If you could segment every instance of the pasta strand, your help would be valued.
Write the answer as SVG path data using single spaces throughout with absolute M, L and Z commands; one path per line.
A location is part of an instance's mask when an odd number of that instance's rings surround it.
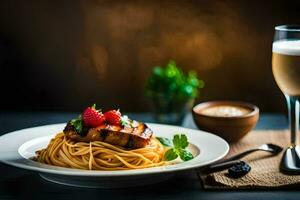
M 128 150 L 125 148 L 99 141 L 89 142 L 77 142 L 67 139 L 63 133 L 58 133 L 50 142 L 46 148 L 36 152 L 37 156 L 36 161 L 47 164 L 63 167 L 91 170 L 120 170 L 139 169 L 166 165 L 168 163 L 163 159 L 166 149 L 156 138 L 151 138 L 150 144 L 143 148 Z

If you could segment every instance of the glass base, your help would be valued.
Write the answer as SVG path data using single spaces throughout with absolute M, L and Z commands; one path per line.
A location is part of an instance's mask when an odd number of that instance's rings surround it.
M 284 153 L 282 158 L 280 168 L 283 173 L 294 174 L 300 174 L 300 146 L 296 145 L 297 146 L 292 146 L 287 148 Z

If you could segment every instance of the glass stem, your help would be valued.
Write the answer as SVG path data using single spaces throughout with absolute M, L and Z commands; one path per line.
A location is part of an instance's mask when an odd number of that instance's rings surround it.
M 296 145 L 297 138 L 297 134 L 299 127 L 299 103 L 297 97 L 293 97 L 286 95 L 285 95 L 288 107 L 289 113 L 289 123 L 291 134 L 291 145 L 294 146 Z

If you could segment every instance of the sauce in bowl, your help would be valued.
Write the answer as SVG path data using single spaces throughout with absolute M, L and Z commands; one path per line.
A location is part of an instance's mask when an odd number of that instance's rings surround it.
M 209 116 L 224 117 L 234 117 L 246 115 L 250 113 L 252 111 L 249 109 L 241 106 L 223 105 L 216 105 L 218 106 L 214 106 L 208 107 L 204 109 L 198 110 L 198 113 Z
M 193 107 L 193 118 L 195 123 L 199 129 L 215 134 L 221 137 L 230 142 L 237 142 L 252 130 L 255 126 L 258 120 L 259 116 L 259 108 L 256 106 L 245 102 L 233 101 L 209 101 L 207 102 L 203 102 L 198 104 Z
M 209 101 L 200 103 L 194 106 L 192 112 L 194 121 L 198 128 L 205 131 L 215 134 L 221 137 L 230 142 L 237 142 L 252 130 L 255 126 L 259 118 L 259 108 L 256 106 L 245 102 L 231 101 Z

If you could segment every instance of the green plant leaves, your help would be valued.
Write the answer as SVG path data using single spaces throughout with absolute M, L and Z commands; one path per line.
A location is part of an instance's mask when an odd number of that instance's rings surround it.
M 81 115 L 79 115 L 76 119 L 72 119 L 70 122 L 70 124 L 74 126 L 75 130 L 79 133 L 81 133 L 83 128 L 83 124 Z
M 188 151 L 184 149 L 182 149 L 181 151 L 180 149 L 179 155 L 181 159 L 181 160 L 186 161 L 190 160 L 194 158 L 192 154 L 193 153 L 191 153 Z
M 187 99 L 194 98 L 198 96 L 198 90 L 204 87 L 204 82 L 197 78 L 197 73 L 194 71 L 190 71 L 185 75 L 182 70 L 177 65 L 174 60 L 170 60 L 164 68 L 159 66 L 154 67 L 146 85 L 146 95 L 150 97 L 160 96 L 163 95 L 167 98 L 173 98 L 182 100 Z
M 188 145 L 189 144 L 186 135 L 182 134 L 181 135 L 177 134 L 173 137 L 173 143 L 175 148 L 178 149 L 185 149 Z
M 177 151 L 176 153 L 175 149 L 172 148 L 167 151 L 166 152 L 164 155 L 165 159 L 169 161 L 176 159 L 178 156 Z
M 161 137 L 156 137 L 156 139 L 158 139 L 162 145 L 163 144 L 164 146 L 171 147 L 172 147 L 172 141 L 170 139 Z
M 192 154 L 185 148 L 187 148 L 189 144 L 187 136 L 184 134 L 175 134 L 171 142 L 170 138 L 169 140 L 168 138 L 156 137 L 164 146 L 171 147 L 171 148 L 166 151 L 164 155 L 164 158 L 169 161 L 176 159 L 179 156 L 181 160 L 186 161 L 190 160 L 194 158 Z

